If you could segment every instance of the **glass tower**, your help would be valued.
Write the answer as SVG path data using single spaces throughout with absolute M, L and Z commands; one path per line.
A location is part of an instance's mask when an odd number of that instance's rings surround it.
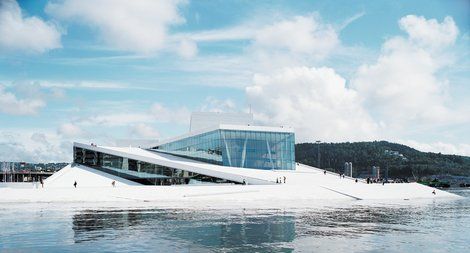
M 218 129 L 162 144 L 151 149 L 152 150 L 188 158 L 214 164 L 226 166 L 270 170 L 291 170 L 295 169 L 295 153 L 294 142 L 295 140 L 293 132 L 257 131 L 248 130 Z

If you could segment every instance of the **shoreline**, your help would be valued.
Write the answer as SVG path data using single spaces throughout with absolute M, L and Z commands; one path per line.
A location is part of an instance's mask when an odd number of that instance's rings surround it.
M 61 188 L 41 188 L 35 189 L 13 188 L 0 188 L 0 203 L 66 203 L 83 202 L 88 203 L 113 202 L 166 203 L 178 202 L 202 204 L 208 201 L 222 203 L 232 202 L 237 203 L 248 203 L 262 201 L 276 203 L 302 201 L 335 201 L 364 202 L 371 201 L 380 202 L 384 201 L 388 202 L 401 201 L 411 202 L 423 200 L 429 200 L 444 199 L 449 200 L 462 198 L 461 196 L 444 191 L 436 189 L 436 196 L 430 193 L 426 186 L 410 183 L 401 185 L 364 185 L 355 189 L 348 188 L 349 194 L 342 194 L 337 192 L 338 188 L 333 191 L 321 186 L 269 185 L 234 185 L 226 186 L 222 185 L 210 186 L 203 185 L 197 186 L 131 186 L 115 187 Z M 413 189 L 421 189 L 412 193 Z

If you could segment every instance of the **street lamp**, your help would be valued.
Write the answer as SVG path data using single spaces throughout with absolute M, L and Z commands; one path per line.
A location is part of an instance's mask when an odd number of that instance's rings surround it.
M 318 151 L 317 156 L 317 167 L 320 168 L 320 163 L 321 165 L 320 160 L 321 162 L 320 153 L 320 145 L 321 141 L 319 140 L 316 141 L 317 145 L 317 153 Z

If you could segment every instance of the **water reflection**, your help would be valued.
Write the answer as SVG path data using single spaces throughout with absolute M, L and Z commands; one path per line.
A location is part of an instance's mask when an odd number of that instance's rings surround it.
M 308 212 L 302 213 L 297 216 L 297 232 L 300 237 L 305 235 L 319 237 L 327 237 L 332 236 L 354 238 L 369 234 L 379 233 L 402 232 L 414 233 L 418 231 L 411 226 L 402 226 L 412 222 L 416 215 L 414 210 L 409 208 L 371 207 L 355 207 L 353 208 L 342 208 L 327 210 L 313 210 Z
M 106 207 L 102 204 L 91 204 L 85 207 L 83 203 L 65 204 L 37 203 L 0 205 L 0 251 L 43 252 L 94 252 L 98 251 L 111 252 L 209 252 L 290 252 L 294 251 L 307 252 L 317 251 L 326 252 L 377 251 L 398 252 L 428 252 L 432 251 L 449 252 L 468 252 L 468 235 L 470 231 L 470 191 L 460 191 L 467 198 L 452 202 L 430 201 L 423 203 L 412 202 L 379 204 L 375 203 L 354 202 L 350 204 L 329 202 L 327 206 L 319 207 L 315 204 L 308 208 L 299 202 L 286 209 L 205 209 L 169 209 L 151 207 L 146 204 L 131 208 L 117 208 L 115 204 L 110 204 Z
M 118 235 L 112 231 L 123 229 L 130 228 L 141 223 L 145 219 L 140 211 L 136 211 L 128 210 L 130 211 L 118 210 L 87 210 L 74 215 L 72 220 L 73 226 L 73 230 L 75 234 L 74 238 L 76 243 L 85 241 L 96 240 L 107 237 L 111 237 L 109 239 L 115 238 Z
M 295 216 L 288 214 L 269 211 L 269 215 L 262 216 L 243 213 L 233 213 L 225 214 L 208 210 L 201 210 L 197 211 L 191 210 L 151 209 L 127 210 L 86 210 L 73 215 L 73 224 L 74 238 L 76 243 L 98 240 L 114 240 L 118 236 L 122 236 L 122 231 L 152 231 L 153 235 L 168 240 L 182 240 L 193 244 L 197 244 L 211 248 L 228 248 L 233 249 L 240 246 L 261 246 L 266 243 L 279 242 L 292 242 L 295 237 Z
M 239 210 L 232 211 L 155 209 L 85 210 L 73 215 L 73 223 L 74 239 L 76 243 L 100 240 L 116 240 L 128 233 L 145 233 L 147 237 L 160 240 L 177 241 L 213 249 L 225 249 L 231 251 L 254 249 L 262 251 L 280 250 L 289 252 L 294 249 L 290 246 L 294 240 L 303 237 L 308 237 L 312 239 L 326 237 L 356 238 L 369 234 L 402 233 L 419 233 L 417 229 L 407 224 L 417 221 L 426 209 L 403 207 L 385 207 L 351 206 L 349 207 L 333 207 L 295 211 L 290 211 L 274 209 L 268 210 Z

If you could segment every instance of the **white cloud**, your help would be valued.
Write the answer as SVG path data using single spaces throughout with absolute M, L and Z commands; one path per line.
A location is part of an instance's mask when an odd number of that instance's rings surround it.
M 440 23 L 435 20 L 427 20 L 421 17 L 407 16 L 399 21 L 400 26 L 407 36 L 398 36 L 386 40 L 375 63 L 359 67 L 349 83 L 329 68 L 288 67 L 281 71 L 276 68 L 266 68 L 263 74 L 255 75 L 252 85 L 246 88 L 247 102 L 252 104 L 255 117 L 262 123 L 267 124 L 290 125 L 296 127 L 297 141 L 312 141 L 318 139 L 325 141 L 349 141 L 379 139 L 405 139 L 422 129 L 439 133 L 441 127 L 456 126 L 470 122 L 470 118 L 462 106 L 452 107 L 448 90 L 450 83 L 441 72 L 446 67 L 453 66 L 452 57 L 453 52 L 451 47 L 456 40 L 458 29 L 450 16 Z M 468 145 L 443 143 L 431 141 L 427 144 L 420 144 L 424 151 L 446 152 L 450 153 L 467 154 Z M 275 62 L 273 54 L 269 52 L 268 58 Z M 413 146 L 420 145 L 407 141 Z
M 57 131 L 58 134 L 65 137 L 77 137 L 82 136 L 84 135 L 84 131 L 78 126 L 76 124 L 70 123 L 65 123 L 60 125 Z
M 65 96 L 65 90 L 135 90 L 158 91 L 167 89 L 163 87 L 156 87 L 144 85 L 140 85 L 135 83 L 128 83 L 120 81 L 107 81 L 85 80 L 53 80 L 55 81 L 47 80 L 40 80 L 37 79 L 33 80 L 24 80 L 20 83 L 16 82 L 10 82 L 9 86 L 19 87 L 20 85 L 24 87 L 23 91 L 29 89 L 28 93 L 33 93 L 37 91 L 44 93 L 44 89 L 49 91 L 44 97 L 61 98 Z M 43 89 L 41 92 L 40 89 Z
M 144 53 L 151 53 L 164 48 L 168 38 L 168 30 L 169 26 L 183 23 L 184 19 L 180 14 L 178 10 L 179 6 L 185 3 L 185 1 L 175 0 L 163 0 L 159 1 L 149 0 L 130 1 L 126 0 L 63 0 L 47 4 L 46 12 L 60 19 L 74 21 L 83 23 L 99 31 L 101 38 L 110 46 L 118 49 Z
M 132 136 L 135 136 L 140 138 L 151 139 L 155 139 L 160 137 L 160 133 L 149 125 L 142 123 L 141 123 L 133 125 L 130 129 L 130 132 Z
M 45 134 L 41 133 L 33 133 L 31 136 L 31 140 L 35 141 L 36 142 L 48 144 L 47 138 L 46 138 Z
M 72 159 L 72 142 L 65 140 L 58 136 L 52 133 L 42 132 L 32 132 L 24 130 L 19 131 L 0 131 L 0 161 L 15 161 L 38 162 L 70 162 Z
M 398 142 L 402 144 L 407 145 L 416 149 L 420 151 L 426 152 L 430 152 L 448 154 L 456 154 L 461 155 L 470 156 L 470 144 L 464 143 L 459 143 L 455 144 L 442 142 L 435 142 L 425 143 L 412 140 L 399 140 Z
M 338 30 L 342 30 L 344 29 L 352 23 L 364 16 L 366 14 L 363 10 L 362 12 L 357 13 L 343 21 L 341 25 L 339 26 Z
M 150 113 L 152 116 L 156 121 L 161 122 L 167 123 L 168 122 L 180 124 L 189 124 L 190 112 L 186 107 L 174 108 L 169 108 L 162 105 L 158 103 L 156 103 L 152 105 L 150 109 Z
M 123 83 L 117 82 L 95 81 L 65 81 L 61 82 L 57 81 L 50 82 L 52 81 L 38 81 L 39 84 L 43 87 L 57 88 L 72 89 L 132 89 L 134 88 L 130 85 Z M 139 87 L 137 87 L 133 89 L 139 89 Z
M 130 129 L 142 129 L 150 124 L 159 123 L 188 124 L 190 112 L 186 107 L 172 108 L 156 103 L 145 110 L 131 108 L 136 105 L 127 101 L 123 101 L 118 103 L 107 101 L 103 101 L 97 105 L 100 108 L 99 113 L 92 113 L 88 112 L 85 116 L 77 116 L 70 119 L 70 123 L 63 124 L 58 128 L 57 133 L 63 136 L 70 137 L 79 136 L 83 137 L 85 134 L 93 131 L 86 131 L 86 129 L 92 129 L 96 127 L 117 128 L 125 126 L 131 126 Z M 136 133 L 139 131 L 130 131 Z M 90 137 L 92 135 L 86 134 Z
M 305 16 L 296 16 L 292 18 L 286 18 L 279 20 L 273 20 L 267 26 L 265 22 L 260 23 L 255 21 L 228 28 L 181 34 L 176 34 L 172 37 L 176 40 L 180 40 L 184 38 L 189 38 L 193 41 L 198 42 L 210 42 L 219 41 L 242 40 L 251 41 L 254 51 L 285 51 L 289 53 L 302 54 L 308 54 L 315 57 L 320 58 L 327 56 L 340 43 L 337 32 L 332 25 L 322 23 L 318 15 L 313 14 Z
M 61 48 L 61 33 L 57 27 L 53 24 L 45 21 L 37 17 L 24 17 L 20 8 L 16 1 L 12 0 L 2 0 L 0 4 L 0 50 L 11 51 L 18 51 L 30 53 L 42 53 L 57 48 Z
M 400 19 L 400 27 L 407 32 L 408 37 L 397 37 L 389 39 L 384 43 L 381 54 L 378 58 L 376 63 L 371 65 L 364 65 L 360 67 L 351 82 L 353 87 L 365 100 L 365 104 L 376 118 L 383 122 L 392 129 L 403 128 L 416 124 L 443 122 L 454 122 L 459 117 L 446 105 L 448 80 L 438 77 L 438 72 L 443 66 L 448 58 L 443 50 L 455 41 L 457 30 L 451 17 L 447 17 L 441 24 L 434 20 L 427 20 L 423 18 L 410 15 Z M 435 53 L 438 48 L 441 53 Z M 428 47 L 432 42 L 432 48 Z
M 131 124 L 139 123 L 144 122 L 152 122 L 153 120 L 150 114 L 146 113 L 139 113 L 135 112 L 135 113 L 130 112 L 114 113 L 106 113 L 104 110 L 101 114 L 82 118 L 75 120 L 76 124 L 84 126 L 105 126 L 109 127 L 114 126 L 125 126 Z
M 4 86 L 0 85 L 0 112 L 8 114 L 17 115 L 33 115 L 38 113 L 38 111 L 46 105 L 45 101 L 39 98 L 20 99 L 15 96 L 15 94 L 6 91 Z
M 48 87 L 41 84 L 43 83 L 36 81 L 27 81 L 21 80 L 19 81 L 9 82 L 6 87 L 12 90 L 12 92 L 16 94 L 20 94 L 24 99 L 29 101 L 32 100 L 38 100 L 59 99 L 64 98 L 65 94 L 64 90 L 59 87 Z
M 286 49 L 295 53 L 304 53 L 322 56 L 326 55 L 335 47 L 339 44 L 338 36 L 335 30 L 331 26 L 320 23 L 318 19 L 313 15 L 311 16 L 297 16 L 289 20 L 284 20 L 262 28 L 255 34 L 255 46 L 261 48 Z
M 206 44 L 223 41 L 245 41 L 237 43 L 243 48 L 243 54 L 221 54 L 201 55 L 190 60 L 181 62 L 173 67 L 184 72 L 198 73 L 196 77 L 189 78 L 186 82 L 193 85 L 218 86 L 240 88 L 246 87 L 251 81 L 251 76 L 255 73 L 271 73 L 287 67 L 310 66 L 325 59 L 330 55 L 338 53 L 343 54 L 337 32 L 333 25 L 323 22 L 317 14 L 312 15 L 281 17 L 276 16 L 265 18 L 255 18 L 248 21 L 234 26 L 211 30 L 207 30 L 188 33 L 180 33 L 171 35 L 174 41 L 179 41 L 187 39 L 197 43 L 202 42 Z M 365 55 L 357 50 L 355 54 Z
M 289 125 L 295 127 L 297 142 L 319 140 L 327 141 L 338 141 L 371 139 L 376 136 L 378 127 L 361 106 L 359 97 L 355 91 L 347 88 L 345 80 L 332 69 L 328 68 L 317 68 L 298 67 L 294 68 L 287 68 L 280 72 L 269 75 L 256 75 L 251 86 L 246 88 L 247 101 L 252 104 L 255 117 L 265 124 L 270 125 Z
M 182 39 L 177 50 L 178 54 L 184 58 L 192 58 L 197 55 L 198 51 L 198 50 L 197 46 L 195 42 L 191 40 L 184 39 L 183 41 Z
M 410 40 L 422 46 L 429 46 L 433 48 L 438 48 L 446 46 L 452 45 L 455 41 L 459 32 L 457 27 L 452 17 L 446 16 L 443 21 L 444 22 L 440 23 L 435 19 L 430 19 L 428 20 L 421 16 L 409 15 L 400 19 L 399 24 L 401 29 L 407 32 Z
M 173 37 L 176 40 L 181 40 L 185 38 L 189 38 L 194 41 L 199 42 L 229 41 L 232 40 L 249 40 L 253 39 L 256 33 L 256 30 L 260 29 L 260 25 L 242 24 L 237 26 L 220 29 L 207 30 L 189 33 L 184 33 L 174 34 Z
M 236 105 L 234 101 L 230 99 L 218 99 L 214 97 L 210 96 L 205 99 L 205 103 L 201 106 L 200 111 L 215 112 L 232 112 L 236 111 Z

